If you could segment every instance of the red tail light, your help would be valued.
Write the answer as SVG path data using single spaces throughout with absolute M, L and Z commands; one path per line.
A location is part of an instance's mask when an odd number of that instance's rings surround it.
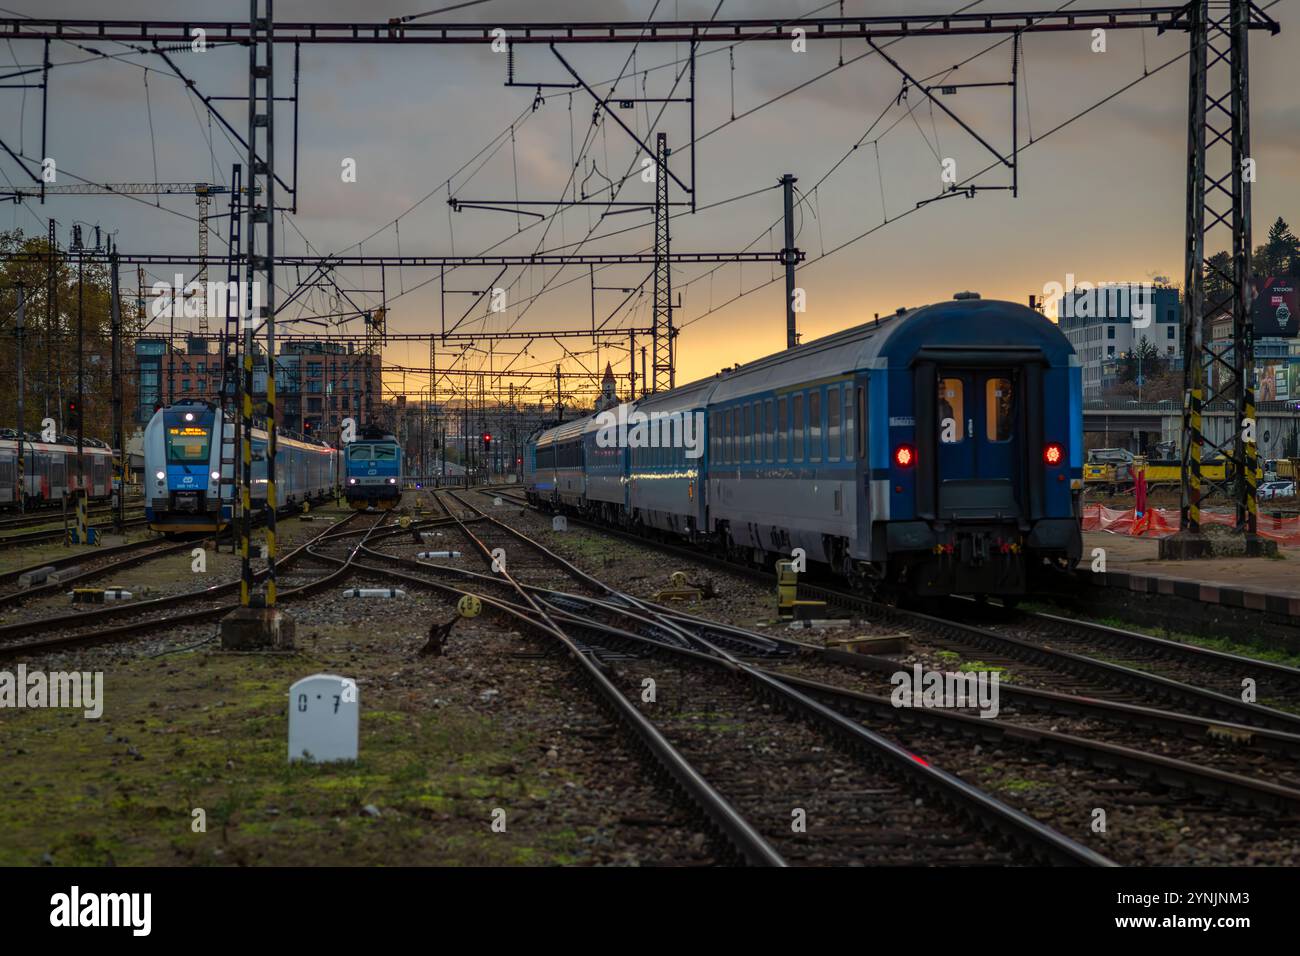
M 1044 461 L 1047 465 L 1052 466 L 1061 464 L 1063 460 L 1063 450 L 1060 444 L 1054 443 L 1050 443 L 1045 447 L 1043 455 Z
M 902 468 L 909 468 L 915 463 L 916 457 L 914 449 L 908 445 L 901 445 L 896 449 L 894 457 L 898 466 Z

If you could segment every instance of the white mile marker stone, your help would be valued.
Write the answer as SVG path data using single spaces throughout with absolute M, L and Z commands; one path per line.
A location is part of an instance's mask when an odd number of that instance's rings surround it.
M 316 674 L 299 680 L 290 687 L 289 702 L 289 761 L 332 762 L 358 759 L 359 707 L 357 687 L 353 680 L 330 674 Z
M 554 532 L 563 532 L 567 531 L 567 518 L 564 516 L 554 516 L 552 524 Z

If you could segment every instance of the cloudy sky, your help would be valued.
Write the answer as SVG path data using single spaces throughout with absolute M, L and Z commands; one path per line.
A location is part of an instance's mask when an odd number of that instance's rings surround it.
M 1019 199 L 997 190 L 915 207 L 941 190 L 941 160 L 952 159 L 962 180 L 994 160 L 989 151 L 915 91 L 899 102 L 900 76 L 862 41 L 814 41 L 800 54 L 785 43 L 710 44 L 698 56 L 697 212 L 672 221 L 674 252 L 780 249 L 780 175 L 789 171 L 799 178 L 798 244 L 809 256 L 797 279 L 808 300 L 799 328 L 807 339 L 963 290 L 1021 302 L 1053 280 L 1128 281 L 1182 276 L 1187 66 L 1186 36 L 1112 30 L 1099 54 L 1087 33 L 1027 36 L 1018 109 L 1022 147 Z M 584 91 L 551 90 L 535 110 L 533 88 L 504 86 L 506 57 L 482 46 L 304 46 L 302 53 L 297 215 L 276 221 L 281 252 L 422 254 L 565 251 L 601 252 L 643 251 L 653 242 L 652 216 L 638 211 L 601 219 L 599 209 L 573 208 L 544 220 L 509 213 L 450 209 L 446 199 L 555 201 L 579 188 L 592 193 L 638 166 L 637 146 L 611 121 L 592 127 L 592 100 Z M 240 151 L 159 58 L 87 41 L 97 51 L 129 54 L 107 61 L 65 42 L 52 47 L 48 145 L 62 182 L 227 182 Z M 781 349 L 785 338 L 783 287 L 771 265 L 676 266 L 679 382 Z M 1300 222 L 1300 64 L 1294 54 L 1300 0 L 1281 0 L 1268 10 L 1284 27 L 1279 37 L 1253 33 L 1251 52 L 1255 242 L 1278 215 Z M 65 197 L 0 209 L 0 225 L 44 233 L 46 219 L 102 225 L 126 252 L 196 249 L 195 203 L 184 197 L 142 202 L 116 197 Z M 461 330 L 550 330 L 588 327 L 592 295 L 586 267 L 509 269 L 505 313 L 474 313 Z M 718 0 L 491 0 L 440 18 L 480 22 L 709 18 Z M 672 44 L 570 45 L 560 52 L 599 91 L 652 97 L 670 96 L 686 49 Z M 957 84 L 1008 81 L 1012 44 L 997 37 L 904 39 L 887 50 L 910 74 Z M 246 19 L 244 0 L 0 0 L 1 16 Z M 496 346 L 493 367 L 523 369 L 628 367 L 626 333 L 599 341 L 569 340 L 567 356 L 551 341 Z M 437 270 L 391 269 L 385 277 L 391 331 L 428 332 L 440 326 Z M 440 6 L 438 0 L 279 0 L 275 19 L 375 22 Z M 1012 107 L 1009 88 L 967 89 L 943 101 L 996 148 L 1009 149 Z M 175 57 L 207 95 L 239 96 L 247 93 L 247 51 L 230 46 Z M 619 114 L 642 138 L 662 129 L 677 148 L 671 168 L 689 185 L 688 112 L 683 105 L 643 105 Z M 5 142 L 35 163 L 40 155 L 40 96 L 0 89 L 0 128 Z M 808 0 L 723 0 L 719 17 L 835 15 L 840 5 Z M 650 271 L 638 265 L 597 270 L 596 311 L 603 320 Z M 846 14 L 952 13 L 960 0 L 844 0 Z M 520 46 L 515 73 L 520 82 L 566 82 L 564 67 L 544 46 Z M 610 329 L 650 325 L 649 285 L 610 321 Z M 291 107 L 277 112 L 277 167 L 292 180 Z M 426 349 L 393 344 L 384 352 L 388 365 L 426 369 Z M 450 274 L 448 290 L 481 289 L 497 271 L 475 267 Z M 351 289 L 378 289 L 379 271 L 341 271 L 340 283 Z M 1044 9 L 1043 0 L 984 0 L 974 11 Z M 277 93 L 290 95 L 292 47 L 279 46 Z M 6 63 L 38 62 L 38 43 L 0 47 Z M 385 379 L 391 389 L 427 387 L 427 375 L 392 370 Z M 650 199 L 653 188 L 634 176 L 621 188 L 620 201 Z M 1130 89 L 1057 132 L 1057 125 L 1138 79 Z M 473 298 L 458 292 L 447 296 L 448 319 L 459 318 Z M 234 101 L 220 104 L 235 129 L 245 129 L 244 106 Z M 23 174 L 0 154 L 0 181 L 18 182 Z M 995 168 L 975 182 L 1003 186 L 1009 175 Z M 211 250 L 224 253 L 226 225 L 216 222 Z M 343 159 L 356 160 L 357 182 L 342 182 Z M 333 311 L 325 294 L 312 295 L 308 311 Z M 354 300 L 377 306 L 379 294 L 358 291 Z M 440 366 L 458 358 L 459 346 L 439 358 Z

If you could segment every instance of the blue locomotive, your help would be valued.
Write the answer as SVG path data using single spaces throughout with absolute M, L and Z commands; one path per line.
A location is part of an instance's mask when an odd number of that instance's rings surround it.
M 361 430 L 358 438 L 344 447 L 345 470 L 344 495 L 353 509 L 362 510 L 373 507 L 382 510 L 390 510 L 399 503 L 402 492 L 402 449 L 394 435 L 376 427 L 366 427 Z
M 168 533 L 223 531 L 233 518 L 235 468 L 241 467 L 235 459 L 237 420 L 229 421 L 220 407 L 200 400 L 184 400 L 157 410 L 144 430 L 144 491 L 146 516 L 151 529 Z M 306 501 L 322 501 L 332 496 L 338 479 L 338 452 L 325 443 L 280 429 L 277 433 L 276 490 L 280 509 L 287 510 Z M 249 497 L 254 509 L 265 508 L 267 483 L 267 434 L 263 428 L 252 429 L 252 483 Z M 223 462 L 223 435 L 226 458 Z
M 864 589 L 917 594 L 1022 595 L 1037 572 L 1049 567 L 1073 567 L 1082 553 L 1077 501 L 1082 488 L 1081 372 L 1071 344 L 1051 321 L 1024 306 L 961 293 L 952 301 L 909 310 L 820 339 L 611 411 L 548 429 L 530 440 L 525 460 L 525 488 L 532 503 L 639 530 L 667 533 L 764 565 L 798 550 Z

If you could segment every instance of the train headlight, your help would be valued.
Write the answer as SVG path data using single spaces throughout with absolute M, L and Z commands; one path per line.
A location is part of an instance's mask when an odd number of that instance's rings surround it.
M 1043 458 L 1045 463 L 1050 466 L 1059 465 L 1063 459 L 1063 450 L 1060 444 L 1056 443 L 1050 443 L 1046 445 L 1043 454 Z
M 910 446 L 905 444 L 898 446 L 894 454 L 894 459 L 897 465 L 901 468 L 910 468 L 915 464 L 916 458 L 915 450 Z
M 165 480 L 165 472 L 161 471 L 157 471 L 155 476 L 157 480 L 161 482 Z
M 357 483 L 357 479 L 354 477 L 350 478 L 349 478 L 348 482 L 350 485 L 354 485 Z
M 210 475 L 212 481 L 216 482 L 219 481 L 221 476 L 219 471 L 212 471 Z
M 388 479 L 388 483 L 391 484 L 396 484 L 397 480 L 395 477 L 391 477 L 389 478 Z

